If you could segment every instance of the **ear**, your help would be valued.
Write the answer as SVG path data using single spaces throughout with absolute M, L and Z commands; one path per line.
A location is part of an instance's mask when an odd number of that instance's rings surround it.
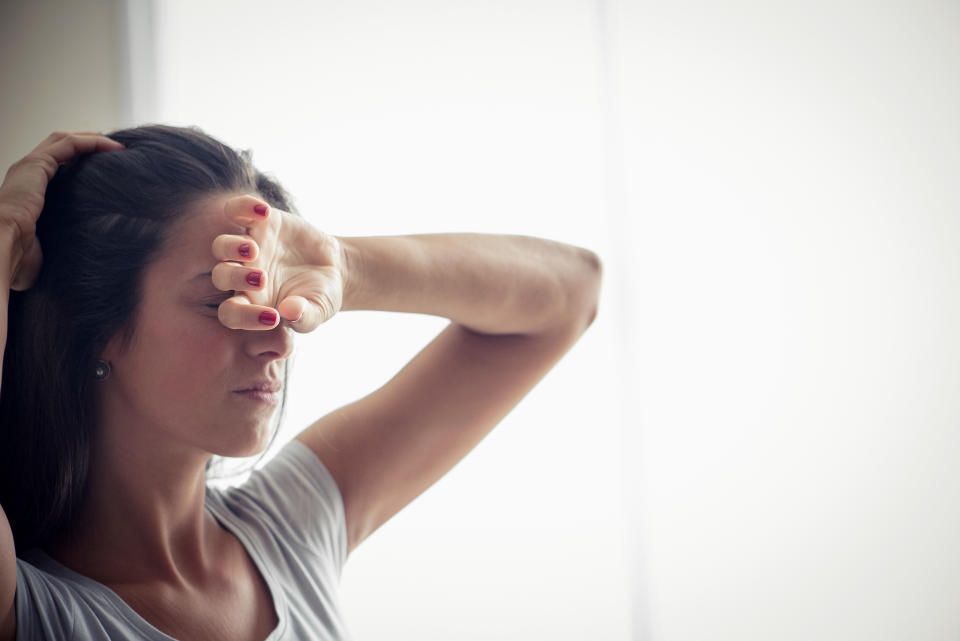
M 125 351 L 123 343 L 124 328 L 120 328 L 109 340 L 97 357 L 98 358 L 112 363 L 121 356 Z

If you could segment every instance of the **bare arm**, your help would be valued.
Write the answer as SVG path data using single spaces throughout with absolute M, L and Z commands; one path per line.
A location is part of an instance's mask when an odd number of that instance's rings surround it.
M 49 180 L 53 178 L 59 166 L 78 155 L 91 152 L 122 149 L 123 145 L 95 132 L 70 132 L 56 131 L 51 134 L 32 151 L 9 168 L 0 187 L 0 360 L 5 350 L 7 336 L 9 293 L 11 288 L 20 291 L 28 289 L 38 277 L 42 262 L 42 251 L 35 234 L 36 222 L 41 213 Z M 16 560 L 13 535 L 5 513 L 0 506 L 0 641 L 14 641 L 16 627 L 14 601 L 16 585 Z
M 566 321 L 571 313 L 576 314 L 595 305 L 600 268 L 599 258 L 589 250 L 543 238 L 519 235 L 468 233 L 442 233 L 379 237 L 348 237 L 340 239 L 345 249 L 348 276 L 344 290 L 343 310 L 374 310 L 407 312 L 442 316 L 477 333 L 492 335 L 520 334 L 534 335 Z
M 15 615 L 14 602 L 16 583 L 15 549 L 12 533 L 4 511 L 0 506 L 0 641 L 13 641 L 15 632 Z M 10 288 L 10 261 L 0 259 L 0 362 L 1 364 L 6 342 L 8 318 L 7 314 Z M 0 224 L 0 257 L 11 257 L 14 248 L 14 230 L 10 227 Z
M 578 247 L 527 236 L 476 234 L 430 234 L 392 237 L 357 237 L 341 239 L 348 257 L 342 310 L 364 309 L 432 314 L 449 318 L 451 323 L 382 388 L 318 420 L 296 437 L 312 449 L 330 471 L 340 488 L 346 511 L 348 552 L 448 472 L 498 424 L 564 355 L 590 325 L 596 313 L 602 268 L 595 253 Z

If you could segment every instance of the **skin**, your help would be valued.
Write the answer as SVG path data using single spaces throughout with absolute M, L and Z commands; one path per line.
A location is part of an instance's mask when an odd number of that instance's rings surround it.
M 123 350 L 118 335 L 100 355 L 112 365 L 111 377 L 97 385 L 100 419 L 92 453 L 88 495 L 75 526 L 49 553 L 72 569 L 111 587 L 149 621 L 172 636 L 180 630 L 208 630 L 210 638 L 223 633 L 232 638 L 262 638 L 277 624 L 266 586 L 239 541 L 204 509 L 205 465 L 211 454 L 234 457 L 254 455 L 265 450 L 277 406 L 255 402 L 234 392 L 255 378 L 282 382 L 284 360 L 292 354 L 294 329 L 308 330 L 326 318 L 322 306 L 342 298 L 342 280 L 331 238 L 291 215 L 272 210 L 267 217 L 254 216 L 253 205 L 264 202 L 252 195 L 229 193 L 206 197 L 183 219 L 176 239 L 146 271 L 133 341 Z M 259 312 L 274 310 L 270 302 L 278 299 L 286 317 L 267 327 L 259 322 Z M 262 273 L 259 288 L 244 282 L 248 272 Z M 251 244 L 251 256 L 243 259 L 236 251 L 241 244 Z M 306 256 L 316 246 L 325 247 L 323 255 Z M 234 612 L 220 622 L 211 612 Z M 302 260 L 319 261 L 308 268 Z
M 8 293 L 7 284 L 12 290 L 21 291 L 27 289 L 36 281 L 42 262 L 42 251 L 34 232 L 36 221 L 41 212 L 48 180 L 55 174 L 59 165 L 80 154 L 124 149 L 122 144 L 91 131 L 72 132 L 54 131 L 28 154 L 8 169 L 0 186 L 0 246 L 8 260 L 0 260 L 0 351 L 6 347 Z M 13 537 L 5 513 L 0 508 L 0 639 L 13 639 L 17 630 L 14 603 L 16 572 Z
M 543 239 L 513 235 L 443 234 L 339 239 L 314 229 L 297 217 L 252 214 L 255 196 L 214 194 L 197 205 L 196 217 L 178 220 L 179 236 L 147 274 L 144 299 L 134 326 L 137 339 L 128 350 L 112 342 L 100 356 L 114 362 L 114 375 L 97 385 L 103 423 L 96 438 L 90 493 L 76 526 L 50 554 L 67 566 L 107 585 L 153 625 L 177 639 L 263 639 L 277 625 L 269 593 L 243 547 L 203 509 L 203 467 L 211 452 L 238 455 L 263 448 L 268 418 L 234 409 L 232 391 L 260 373 L 274 375 L 289 346 L 287 329 L 309 332 L 342 308 L 427 313 L 449 318 L 451 323 L 388 383 L 372 393 L 316 421 L 297 436 L 324 461 L 342 492 L 347 524 L 347 552 L 445 474 L 490 431 L 568 350 L 596 316 L 601 274 L 600 258 L 587 250 Z M 0 279 L 22 290 L 34 281 L 41 256 L 32 234 L 47 181 L 60 163 L 79 153 L 117 149 L 117 144 L 91 132 L 56 132 L 8 172 L 0 189 L 0 242 L 11 262 L 0 261 Z M 15 630 L 13 541 L 0 509 L 0 639 L 12 639 Z M 184 280 L 209 271 L 213 287 L 203 294 L 185 290 Z M 260 311 L 281 311 L 284 326 L 258 324 Z M 244 287 L 244 275 L 262 270 L 266 284 L 256 288 Z M 243 261 L 235 251 L 241 242 L 252 243 L 252 257 Z

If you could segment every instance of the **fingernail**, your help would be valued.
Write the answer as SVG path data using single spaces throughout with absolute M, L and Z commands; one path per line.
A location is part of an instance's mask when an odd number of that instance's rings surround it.
M 244 257 L 249 257 L 251 254 L 251 245 L 247 244 L 239 246 L 238 250 L 239 254 Z
M 267 212 L 267 206 L 262 204 L 258 204 L 254 206 L 254 211 L 258 214 L 265 216 Z
M 264 325 L 273 326 L 276 322 L 277 316 L 275 312 L 271 311 L 262 311 L 259 317 L 259 321 Z
M 246 282 L 251 285 L 255 287 L 259 287 L 261 282 L 261 273 L 257 272 L 251 272 L 246 275 Z

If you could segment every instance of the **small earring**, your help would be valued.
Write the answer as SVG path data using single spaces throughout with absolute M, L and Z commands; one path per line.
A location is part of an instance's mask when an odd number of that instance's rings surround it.
M 108 378 L 111 372 L 111 367 L 108 361 L 98 359 L 95 361 L 94 378 L 98 381 L 102 381 Z

